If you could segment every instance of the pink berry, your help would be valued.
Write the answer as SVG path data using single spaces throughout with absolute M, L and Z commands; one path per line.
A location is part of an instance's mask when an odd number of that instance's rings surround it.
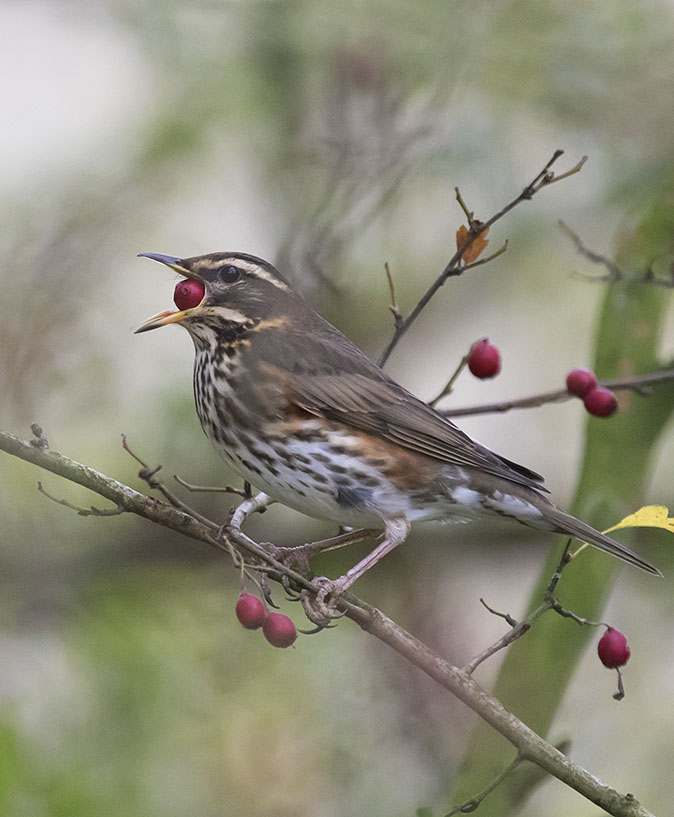
M 566 381 L 567 389 L 569 393 L 582 398 L 591 390 L 596 388 L 597 384 L 597 379 L 595 373 L 587 368 L 573 369 L 567 376 Z
M 286 648 L 292 645 L 297 637 L 297 632 L 291 619 L 283 614 L 275 613 L 270 613 L 265 620 L 263 627 L 263 632 L 265 637 L 269 643 L 276 647 L 282 648 Z
M 601 387 L 589 390 L 583 398 L 585 409 L 591 414 L 598 417 L 609 417 L 617 411 L 618 406 L 615 394 L 611 390 Z
M 242 593 L 237 602 L 235 610 L 237 617 L 244 628 L 253 630 L 259 628 L 264 625 L 268 616 L 263 603 L 258 597 L 246 593 Z
M 497 347 L 491 344 L 486 337 L 472 344 L 468 357 L 468 365 L 470 370 L 473 375 L 481 379 L 490 378 L 498 374 L 501 368 L 501 360 L 500 353 Z
M 174 292 L 174 302 L 180 311 L 195 307 L 201 302 L 204 296 L 204 286 L 198 281 L 192 279 L 188 279 L 179 282 L 176 286 Z
M 631 652 L 627 645 L 626 638 L 621 632 L 613 628 L 609 627 L 598 643 L 598 655 L 603 665 L 608 668 L 616 668 L 625 665 L 630 658 Z

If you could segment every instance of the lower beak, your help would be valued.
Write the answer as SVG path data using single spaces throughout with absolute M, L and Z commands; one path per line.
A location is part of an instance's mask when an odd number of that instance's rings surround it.
M 191 310 L 184 310 L 175 312 L 167 311 L 161 312 L 145 321 L 139 328 L 135 330 L 134 334 L 145 332 L 168 324 L 180 322 Z
M 139 327 L 134 333 L 136 334 L 144 332 L 173 323 L 178 323 L 194 310 L 192 309 L 172 312 L 168 311 L 162 312 L 150 318 Z M 137 257 L 146 257 L 164 264 L 181 275 L 196 280 L 201 280 L 199 277 L 184 267 L 180 258 L 157 253 L 140 253 Z

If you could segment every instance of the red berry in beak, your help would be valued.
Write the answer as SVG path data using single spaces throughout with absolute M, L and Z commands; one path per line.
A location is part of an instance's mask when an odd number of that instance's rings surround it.
M 179 282 L 176 286 L 174 292 L 174 303 L 181 311 L 195 307 L 201 302 L 204 296 L 204 287 L 199 281 L 188 279 Z

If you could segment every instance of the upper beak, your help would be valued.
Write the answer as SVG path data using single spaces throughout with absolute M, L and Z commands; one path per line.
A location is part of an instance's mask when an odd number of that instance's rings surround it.
M 163 311 L 145 321 L 134 333 L 140 333 L 172 323 L 181 321 L 192 309 L 178 311 Z M 182 259 L 172 256 L 156 253 L 141 253 L 136 257 L 146 257 L 164 264 L 181 275 L 195 280 L 202 281 L 200 277 L 186 268 L 182 264 Z

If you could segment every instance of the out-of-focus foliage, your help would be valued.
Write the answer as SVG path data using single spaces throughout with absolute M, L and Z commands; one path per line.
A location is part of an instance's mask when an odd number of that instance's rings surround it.
M 132 336 L 141 320 L 169 305 L 173 283 L 161 269 L 133 256 L 142 250 L 184 255 L 227 249 L 250 251 L 281 263 L 317 307 L 375 356 L 392 332 L 383 262 L 389 262 L 402 312 L 407 312 L 451 256 L 462 214 L 454 201 L 454 186 L 482 220 L 519 192 L 560 146 L 570 165 L 589 153 L 584 171 L 519 208 L 489 234 L 495 248 L 508 236 L 510 249 L 497 262 L 447 284 L 393 356 L 390 372 L 423 397 L 435 395 L 471 343 L 487 333 L 503 350 L 504 372 L 493 383 L 458 381 L 456 404 L 496 400 L 560 386 L 569 368 L 590 363 L 591 329 L 603 288 L 569 276 L 570 271 L 594 272 L 555 228 L 561 217 L 591 246 L 605 252 L 648 213 L 643 252 L 626 266 L 666 268 L 672 247 L 662 240 L 664 219 L 649 209 L 666 188 L 674 151 L 672 7 L 664 2 L 377 2 L 363 3 L 37 0 L 0 5 L 3 182 L 0 350 L 1 425 L 20 435 L 39 420 L 52 447 L 135 485 L 137 466 L 120 448 L 121 431 L 142 457 L 192 481 L 213 484 L 232 480 L 201 435 L 190 398 L 191 347 L 179 329 Z M 132 518 L 82 519 L 35 492 L 36 470 L 0 457 L 2 664 L 0 675 L 0 813 L 11 815 L 135 814 L 140 815 L 407 815 L 423 804 L 442 809 L 474 724 L 462 707 L 346 624 L 280 652 L 240 628 L 233 614 L 238 578 L 222 558 Z M 635 792 L 656 812 L 670 802 L 671 750 L 671 586 L 624 570 L 605 616 L 628 634 L 634 655 L 627 673 L 628 698 L 618 706 L 592 655 L 583 659 L 556 724 L 586 766 L 615 785 Z M 501 622 L 482 611 L 478 598 L 520 616 L 547 551 L 540 537 L 508 527 L 422 528 L 356 589 L 458 664 L 502 633 Z M 576 401 L 530 413 L 466 420 L 461 425 L 493 448 L 546 474 L 556 499 L 568 500 L 580 454 L 582 406 Z M 330 528 L 276 507 L 251 523 L 251 534 L 288 545 L 325 535 Z M 593 814 L 592 806 L 548 783 L 522 814 Z M 672 434 L 661 441 L 647 500 L 672 505 Z M 634 544 L 669 574 L 665 532 L 640 532 Z M 49 476 L 48 491 L 85 505 L 98 500 Z M 224 519 L 227 505 L 221 498 L 188 497 L 201 511 Z M 358 558 L 356 551 L 326 556 L 321 566 L 332 576 Z M 674 321 L 663 307 L 662 360 L 674 351 Z M 493 660 L 481 676 L 488 684 L 499 664 Z M 626 732 L 639 760 L 624 750 Z

